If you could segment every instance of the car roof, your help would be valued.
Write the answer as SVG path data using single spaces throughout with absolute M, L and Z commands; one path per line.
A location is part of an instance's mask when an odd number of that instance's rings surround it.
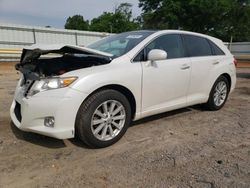
M 155 33 L 159 34 L 163 33 L 161 34 L 167 33 L 165 34 L 170 33 L 172 33 L 183 34 L 197 36 L 204 37 L 210 39 L 214 41 L 221 41 L 220 39 L 204 34 L 195 32 L 180 30 L 160 30 Z
M 212 39 L 213 40 L 220 40 L 220 39 L 204 34 L 190 31 L 178 30 L 174 30 L 168 29 L 170 30 L 145 30 L 129 31 L 132 32 L 144 33 L 159 34 L 165 34 L 170 33 L 168 34 L 172 33 L 181 34 L 185 34 L 197 36 L 208 38 Z

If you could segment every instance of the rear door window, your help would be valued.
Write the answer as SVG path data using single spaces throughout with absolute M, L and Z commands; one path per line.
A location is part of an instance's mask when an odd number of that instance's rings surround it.
M 214 55 L 212 53 L 212 51 L 210 45 L 206 39 L 202 37 L 190 35 L 183 35 L 184 39 L 185 45 L 188 51 L 190 57 L 208 56 Z

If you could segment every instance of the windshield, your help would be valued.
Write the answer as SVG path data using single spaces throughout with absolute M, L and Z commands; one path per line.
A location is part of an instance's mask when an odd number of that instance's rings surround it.
M 132 31 L 134 32 L 129 32 L 113 35 L 103 39 L 88 46 L 87 47 L 104 52 L 106 52 L 112 54 L 116 57 L 122 56 L 123 55 L 128 52 L 147 37 L 153 33 L 155 32 L 153 31 Z

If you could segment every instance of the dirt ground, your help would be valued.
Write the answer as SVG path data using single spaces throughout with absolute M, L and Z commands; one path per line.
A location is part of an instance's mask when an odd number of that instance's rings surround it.
M 208 188 L 227 187 L 250 188 L 250 68 L 238 69 L 238 78 L 237 87 L 222 110 L 216 112 L 204 111 L 200 106 L 196 106 L 162 114 L 141 120 L 133 124 L 122 139 L 113 146 L 102 149 L 88 149 L 79 141 L 74 139 L 68 140 L 58 140 L 35 134 L 21 132 L 10 123 L 9 110 L 17 80 L 19 76 L 14 69 L 12 64 L 6 64 L 0 63 L 0 187 L 109 187 L 169 187 L 173 188 L 182 187 Z

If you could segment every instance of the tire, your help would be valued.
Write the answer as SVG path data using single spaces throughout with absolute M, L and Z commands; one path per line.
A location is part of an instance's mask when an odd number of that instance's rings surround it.
M 77 114 L 75 127 L 76 129 L 76 134 L 79 139 L 92 148 L 101 148 L 109 146 L 117 142 L 125 133 L 131 121 L 131 107 L 129 102 L 127 98 L 121 93 L 115 90 L 108 89 L 99 91 L 93 94 L 84 101 L 81 105 L 79 109 Z
M 222 76 L 220 76 L 215 82 L 210 92 L 209 98 L 207 103 L 204 105 L 206 109 L 213 111 L 215 111 L 221 109 L 224 105 L 228 97 L 230 89 L 230 86 L 228 81 L 226 77 Z M 224 89 L 220 92 L 218 92 L 218 90 L 223 88 L 226 87 L 225 89 Z

